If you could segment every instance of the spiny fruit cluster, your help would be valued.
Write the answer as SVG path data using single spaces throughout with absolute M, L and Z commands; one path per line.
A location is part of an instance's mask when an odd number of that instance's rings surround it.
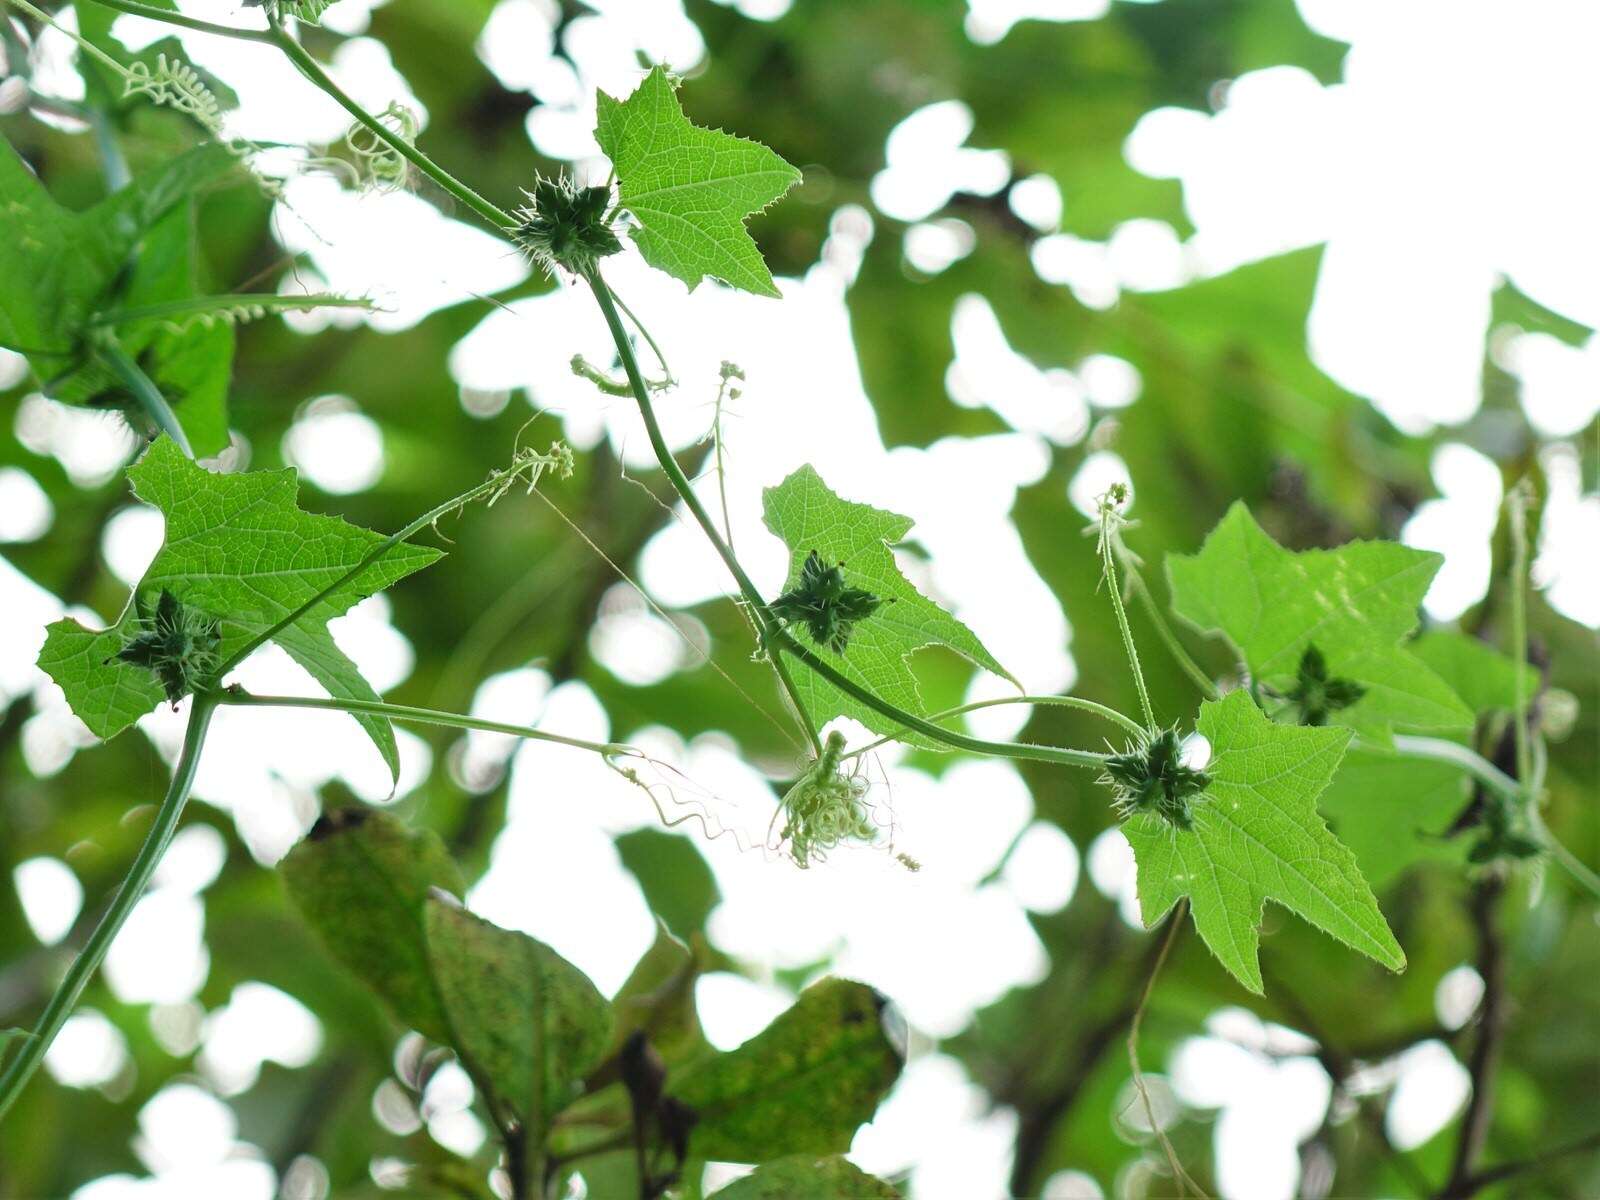
M 1206 773 L 1182 763 L 1182 745 L 1176 728 L 1169 728 L 1146 736 L 1106 761 L 1100 782 L 1112 789 L 1116 813 L 1124 820 L 1138 812 L 1152 812 L 1181 830 L 1192 829 L 1191 800 L 1201 794 L 1211 781 Z
M 531 202 L 515 211 L 519 223 L 513 236 L 526 255 L 549 272 L 558 267 L 579 276 L 591 273 L 601 259 L 622 250 L 621 243 L 607 218 L 612 198 L 608 187 L 581 187 L 567 175 L 555 178 L 537 177 L 532 191 L 523 191 Z
M 119 660 L 148 669 L 157 676 L 170 703 L 176 708 L 179 701 L 208 679 L 218 665 L 220 640 L 219 621 L 183 603 L 170 591 L 163 589 L 152 614 L 140 609 L 140 631 L 114 656 Z
M 1301 723 L 1310 726 L 1323 726 L 1330 714 L 1354 705 L 1366 694 L 1366 688 L 1351 680 L 1339 677 L 1330 677 L 1324 656 L 1317 646 L 1309 645 L 1303 654 L 1297 669 L 1297 683 L 1295 689 L 1286 694 L 1286 698 L 1296 706 L 1301 716 Z
M 845 584 L 841 563 L 830 567 L 824 565 L 817 551 L 812 549 L 805 562 L 797 585 L 774 600 L 770 606 L 773 613 L 784 621 L 804 624 L 816 642 L 840 654 L 846 649 L 856 623 L 872 615 L 886 602 L 865 589 Z

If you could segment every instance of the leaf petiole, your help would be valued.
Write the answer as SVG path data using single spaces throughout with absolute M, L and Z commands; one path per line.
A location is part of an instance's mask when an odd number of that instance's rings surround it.
M 229 687 L 210 694 L 215 704 L 244 707 L 318 709 L 384 717 L 402 722 L 441 726 L 503 734 L 523 739 L 543 741 L 594 752 L 608 759 L 623 757 L 644 758 L 644 752 L 628 744 L 591 741 L 520 725 L 499 722 L 445 711 L 352 698 L 327 698 L 254 694 L 237 687 Z
M 95 352 L 119 377 L 157 429 L 169 436 L 188 458 L 194 458 L 194 452 L 172 408 L 160 390 L 132 357 L 126 353 L 112 336 L 106 335 L 96 339 Z
M 1117 710 L 1080 697 L 1019 695 L 973 702 L 928 714 L 929 721 L 937 721 L 969 712 L 1001 705 L 1024 704 L 1075 708 L 1102 717 L 1119 725 L 1136 737 L 1142 737 L 1145 732 L 1137 722 Z M 845 754 L 844 759 L 854 759 L 904 735 L 910 730 L 903 729 L 887 735 Z

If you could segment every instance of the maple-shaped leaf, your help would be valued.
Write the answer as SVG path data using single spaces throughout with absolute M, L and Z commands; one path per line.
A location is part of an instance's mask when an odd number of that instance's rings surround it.
M 695 126 L 685 118 L 668 74 L 658 65 L 625 101 L 598 94 L 596 139 L 615 167 L 622 204 L 640 224 L 632 235 L 646 261 L 694 287 L 708 274 L 745 291 L 775 297 L 780 294 L 743 222 L 765 208 L 799 182 L 801 173 L 764 145 L 719 131 Z
M 1220 700 L 1202 704 L 1196 728 L 1211 744 L 1207 787 L 1190 804 L 1191 827 L 1184 830 L 1152 813 L 1136 813 L 1121 827 L 1135 854 L 1141 915 L 1147 927 L 1152 927 L 1183 897 L 1188 895 L 1197 932 L 1226 968 L 1252 991 L 1263 991 L 1258 958 L 1259 926 L 1265 901 L 1275 901 L 1346 944 L 1398 972 L 1406 962 L 1351 851 L 1334 837 L 1317 811 L 1316 800 L 1333 777 L 1352 735 L 1348 729 L 1284 725 L 1267 719 L 1244 691 L 1233 691 Z
M 187 459 L 170 439 L 162 437 L 127 472 L 136 496 L 160 509 L 166 521 L 166 541 L 134 591 L 149 611 L 165 591 L 189 610 L 215 620 L 221 637 L 215 656 L 223 661 L 361 562 L 384 537 L 333 517 L 305 513 L 296 506 L 298 483 L 293 469 L 215 475 Z M 38 664 L 61 686 L 72 709 L 97 737 L 110 739 L 161 703 L 164 688 L 156 673 L 118 656 L 144 630 L 139 606 L 132 597 L 117 623 L 103 631 L 90 631 L 70 618 L 51 625 Z M 327 631 L 326 621 L 441 556 L 435 549 L 401 544 L 317 604 L 273 639 L 335 697 L 368 700 L 379 698 Z M 396 775 L 398 759 L 392 728 L 385 717 L 356 716 Z
M 764 523 L 791 548 L 791 564 L 785 596 L 803 594 L 809 561 L 839 572 L 839 589 L 864 592 L 877 602 L 869 610 L 858 600 L 846 640 L 816 636 L 821 631 L 805 620 L 789 626 L 791 635 L 846 676 L 904 710 L 921 715 L 924 710 L 909 657 L 923 647 L 938 644 L 949 647 L 977 665 L 1015 682 L 966 626 L 916 589 L 899 570 L 889 546 L 904 539 L 914 524 L 909 517 L 839 498 L 808 464 L 764 492 Z M 850 716 L 877 732 L 888 734 L 901 728 L 892 720 L 856 700 L 802 665 L 796 668 L 795 683 L 809 715 L 819 725 L 839 715 Z M 933 745 L 909 734 L 906 739 L 918 745 Z
M 1237 648 L 1253 679 L 1287 699 L 1303 688 L 1302 667 L 1312 650 L 1326 679 L 1355 685 L 1360 697 L 1336 709 L 1323 706 L 1317 719 L 1350 727 L 1378 744 L 1388 744 L 1394 729 L 1455 729 L 1471 725 L 1472 714 L 1446 682 L 1400 643 L 1416 628 L 1420 603 L 1443 560 L 1439 554 L 1381 541 L 1355 541 L 1332 550 L 1289 552 L 1264 533 L 1244 504 L 1237 502 L 1208 536 L 1198 554 L 1167 556 L 1173 611 L 1204 633 L 1221 633 Z
M 237 166 L 227 148 L 210 143 L 170 159 L 87 210 L 75 212 L 58 205 L 6 140 L 0 137 L 0 205 L 8 219 L 7 235 L 0 239 L 0 345 L 24 353 L 48 395 L 71 404 L 87 404 L 124 385 L 94 357 L 90 338 L 92 318 L 108 308 L 192 295 L 191 234 L 186 210 L 192 197 Z M 231 330 L 203 328 L 174 332 L 148 321 L 117 330 L 126 352 L 140 359 L 170 401 L 197 454 L 214 454 L 227 446 L 225 395 L 233 345 Z

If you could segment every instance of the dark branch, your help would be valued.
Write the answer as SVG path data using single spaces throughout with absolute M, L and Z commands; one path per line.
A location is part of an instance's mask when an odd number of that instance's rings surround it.
M 1435 1200 L 1463 1200 L 1473 1194 L 1473 1170 L 1486 1142 L 1493 1116 L 1495 1085 L 1505 1027 L 1505 966 L 1503 942 L 1496 920 L 1497 903 L 1505 888 L 1502 876 L 1489 875 L 1473 887 L 1470 911 L 1478 942 L 1477 969 L 1484 983 L 1484 995 L 1476 1024 L 1478 1033 L 1468 1065 L 1472 1088 L 1470 1100 L 1462 1121 L 1448 1179 Z

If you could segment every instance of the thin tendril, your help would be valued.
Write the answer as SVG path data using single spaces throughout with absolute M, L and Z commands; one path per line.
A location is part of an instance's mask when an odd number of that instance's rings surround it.
M 695 654 L 738 693 L 743 700 L 759 712 L 786 738 L 799 750 L 801 744 L 790 729 L 749 693 L 711 657 L 709 653 L 687 636 L 668 612 L 635 581 L 632 577 L 589 537 L 587 533 L 547 496 L 537 493 L 545 503 L 612 571 L 638 594 L 657 616 L 661 618 Z
M 1174 909 L 1159 953 L 1145 984 L 1131 1022 L 1126 1045 L 1134 1084 L 1149 1124 L 1164 1150 L 1169 1166 L 1180 1186 L 1180 1195 L 1187 1195 L 1187 1189 L 1192 1188 L 1201 1200 L 1207 1200 L 1207 1193 L 1189 1174 L 1178 1159 L 1176 1152 L 1155 1114 L 1138 1057 L 1138 1044 L 1143 1017 L 1157 981 L 1187 915 L 1189 904 L 1185 897 Z

